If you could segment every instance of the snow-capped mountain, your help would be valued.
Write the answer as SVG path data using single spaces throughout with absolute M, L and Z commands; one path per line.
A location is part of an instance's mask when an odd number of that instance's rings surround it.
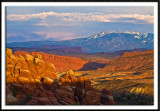
M 107 32 L 104 31 L 93 35 L 89 37 L 89 39 L 101 37 L 103 37 Z
M 111 52 L 121 50 L 128 50 L 136 48 L 140 48 L 153 49 L 153 47 L 154 35 L 151 33 L 144 33 L 132 31 L 119 32 L 115 31 L 109 32 L 104 31 L 90 36 L 86 38 L 82 38 L 69 40 L 57 41 L 39 41 L 25 42 L 9 43 L 8 42 L 7 47 L 29 47 L 45 45 L 62 45 L 75 46 L 82 47 L 82 50 L 86 52 Z

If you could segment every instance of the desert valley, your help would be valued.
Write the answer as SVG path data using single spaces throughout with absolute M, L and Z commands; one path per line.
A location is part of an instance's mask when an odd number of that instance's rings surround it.
M 154 67 L 153 34 L 147 33 L 131 32 L 127 31 L 122 33 L 118 32 L 102 32 L 91 36 L 86 38 L 77 39 L 60 41 L 39 41 L 19 42 L 7 43 L 6 54 L 6 104 L 9 105 L 153 105 L 154 89 Z

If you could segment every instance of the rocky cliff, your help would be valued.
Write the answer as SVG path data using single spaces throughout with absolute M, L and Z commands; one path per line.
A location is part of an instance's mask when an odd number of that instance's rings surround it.
M 100 91 L 96 89 L 91 86 L 91 82 L 88 78 L 80 76 L 78 77 L 74 76 L 75 73 L 71 70 L 69 70 L 63 75 L 59 78 L 57 78 L 56 71 L 56 67 L 55 69 L 54 64 L 48 63 L 42 60 L 43 56 L 39 54 L 32 55 L 22 53 L 26 56 L 24 57 L 20 55 L 18 56 L 13 55 L 11 49 L 7 49 L 6 54 L 6 104 L 9 105 L 107 105 L 105 104 L 111 105 L 115 104 L 112 94 L 106 89 L 102 89 L 104 90 Z
M 149 69 L 149 70 L 153 69 L 153 50 L 146 50 L 148 51 L 140 52 L 124 52 L 122 56 L 120 58 L 110 61 L 110 63 L 103 68 L 98 70 L 114 71 L 118 71 L 131 70 L 144 70 Z
M 84 64 L 88 63 L 88 61 L 85 61 L 76 57 L 75 57 L 59 56 L 51 54 L 47 54 L 42 52 L 33 52 L 29 53 L 26 53 L 32 55 L 34 57 L 38 54 L 42 56 L 42 60 L 48 63 L 51 63 L 55 65 L 57 71 L 67 71 L 68 69 L 77 70 L 81 69 L 82 68 Z M 19 56 L 20 55 L 25 56 L 26 52 L 22 51 L 15 51 L 15 56 Z

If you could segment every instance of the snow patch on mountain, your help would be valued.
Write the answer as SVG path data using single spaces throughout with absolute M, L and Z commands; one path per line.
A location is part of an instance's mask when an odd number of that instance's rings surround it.
M 141 35 L 143 34 L 141 32 L 131 31 L 126 31 L 123 33 L 132 34 L 136 34 L 140 36 Z
M 148 33 L 143 34 L 145 35 L 144 38 L 147 38 L 148 34 Z
M 144 40 L 143 39 L 142 43 L 146 43 L 148 41 Z
M 107 33 L 105 32 L 101 32 L 97 34 L 95 34 L 89 37 L 90 38 L 98 38 L 103 36 Z
M 133 37 L 140 39 L 140 37 L 136 35 Z

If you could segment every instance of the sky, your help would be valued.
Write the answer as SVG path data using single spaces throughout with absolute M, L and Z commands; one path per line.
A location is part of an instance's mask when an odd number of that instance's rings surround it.
M 104 31 L 110 32 L 111 31 L 118 31 L 122 32 L 127 31 L 135 31 L 145 33 L 153 33 L 154 15 L 153 16 L 154 7 L 150 6 L 33 6 L 6 6 L 6 29 L 7 43 L 13 42 L 36 41 L 40 41 L 51 40 L 56 41 L 65 40 L 88 37 L 94 34 Z

